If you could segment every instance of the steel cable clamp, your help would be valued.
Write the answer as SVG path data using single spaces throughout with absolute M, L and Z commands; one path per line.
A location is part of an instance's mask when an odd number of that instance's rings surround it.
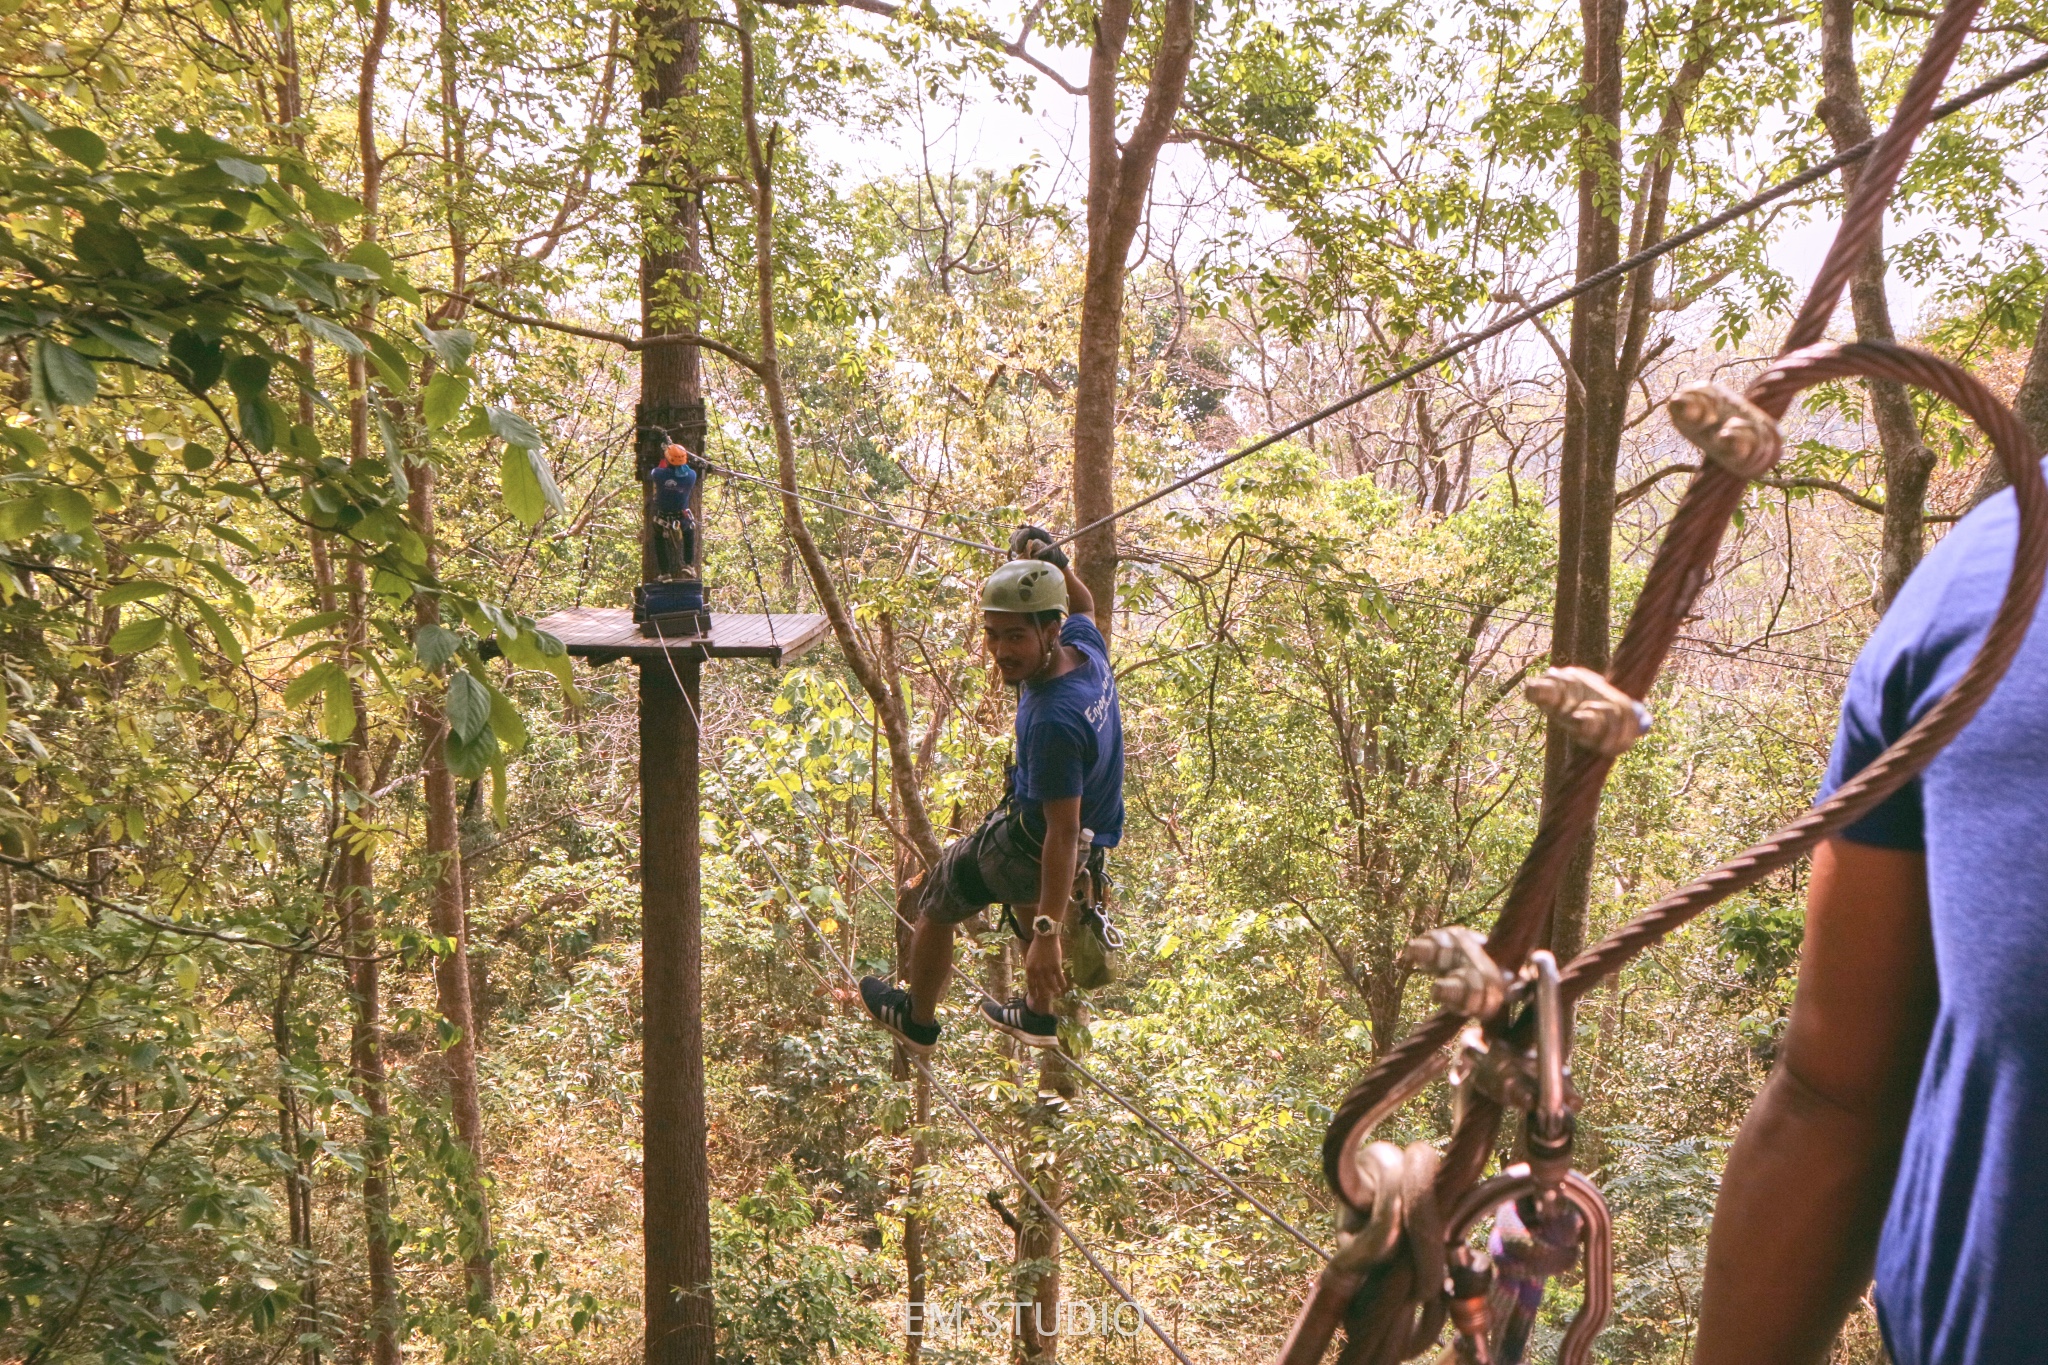
M 1674 426 L 1710 460 L 1744 479 L 1756 479 L 1774 468 L 1783 453 L 1778 423 L 1765 411 L 1733 391 L 1711 382 L 1697 382 L 1680 387 L 1667 404 Z
M 1652 729 L 1652 717 L 1646 706 L 1591 669 L 1575 666 L 1554 667 L 1524 684 L 1524 695 L 1550 718 L 1560 724 L 1575 743 L 1611 759 L 1626 751 Z

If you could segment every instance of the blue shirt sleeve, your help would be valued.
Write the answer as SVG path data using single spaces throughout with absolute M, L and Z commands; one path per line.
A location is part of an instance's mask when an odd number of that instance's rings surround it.
M 1074 646 L 1103 666 L 1108 667 L 1107 644 L 1099 629 L 1090 617 L 1069 615 L 1062 624 L 1060 639 L 1063 644 Z
M 1882 753 L 1910 723 L 1905 716 L 1910 704 L 1888 704 L 1901 689 L 1887 684 L 1878 660 L 1868 650 L 1853 671 L 1845 696 L 1838 731 L 1819 795 L 1823 801 Z M 1915 776 L 1864 816 L 1842 829 L 1841 837 L 1860 844 L 1907 851 L 1925 851 L 1921 780 Z M 1903 670 L 1889 670 L 1894 681 Z

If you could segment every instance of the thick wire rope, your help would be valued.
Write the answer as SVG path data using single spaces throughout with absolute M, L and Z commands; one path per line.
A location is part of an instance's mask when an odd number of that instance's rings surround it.
M 1203 1170 L 1247 1201 L 1278 1227 L 1290 1235 L 1305 1248 L 1326 1261 L 1331 1254 L 1295 1225 L 1229 1176 L 1196 1153 L 1143 1108 L 1123 1095 L 1069 1054 L 1066 1059 L 1068 1065 Z
M 1881 140 L 1875 136 L 1592 275 L 1377 381 L 1056 539 L 1054 545 L 1064 545 L 1124 517 L 1394 387 L 1589 292 L 1599 288 L 1873 154 Z M 2048 68 L 2048 51 L 1954 98 L 1933 108 L 1925 123 L 1938 122 Z
M 942 1100 L 968 1126 L 999 1163 L 1100 1276 L 1139 1316 L 1141 1321 L 1182 1365 L 1194 1365 L 1175 1338 L 1167 1332 L 1027 1179 L 955 1098 L 949 1086 L 937 1077 L 923 1057 L 907 1054 Z M 859 981 L 830 938 L 803 907 L 794 886 L 762 842 L 752 843 L 773 877 L 781 884 L 792 909 L 810 927 L 849 985 L 858 993 Z M 689 707 L 700 743 L 703 733 L 702 716 L 675 666 L 673 652 L 656 622 L 655 636 L 662 648 L 662 655 L 685 705 Z M 728 792 L 734 790 L 721 758 L 714 752 L 713 767 Z

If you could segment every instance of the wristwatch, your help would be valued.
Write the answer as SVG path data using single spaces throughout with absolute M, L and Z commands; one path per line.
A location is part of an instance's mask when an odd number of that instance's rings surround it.
M 1033 936 L 1057 933 L 1059 926 L 1058 922 L 1048 915 L 1038 914 L 1033 921 Z

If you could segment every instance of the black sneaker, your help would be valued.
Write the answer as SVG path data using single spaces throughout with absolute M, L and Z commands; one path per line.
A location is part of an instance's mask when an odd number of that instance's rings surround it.
M 1039 1013 L 1029 1007 L 1024 998 L 1018 997 L 1005 1004 L 985 997 L 980 1006 L 983 1016 L 993 1027 L 1032 1047 L 1045 1048 L 1058 1046 L 1058 1021 L 1055 1016 Z
M 929 1053 L 939 1037 L 939 1024 L 921 1025 L 912 1018 L 912 998 L 907 990 L 886 985 L 880 978 L 869 976 L 861 979 L 860 988 L 863 1002 L 872 1019 L 899 1040 L 913 1053 L 922 1056 Z

